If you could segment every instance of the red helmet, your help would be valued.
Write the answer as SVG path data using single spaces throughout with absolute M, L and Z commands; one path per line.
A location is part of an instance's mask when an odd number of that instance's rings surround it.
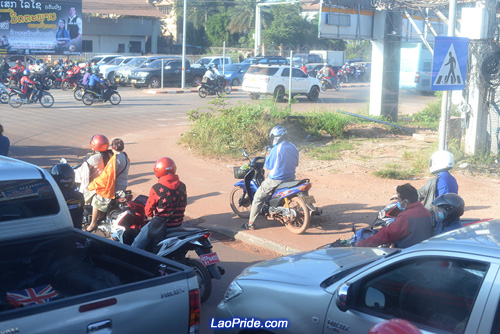
M 90 148 L 94 151 L 104 152 L 108 150 L 109 146 L 109 141 L 106 136 L 98 134 L 99 135 L 94 135 L 91 139 L 90 144 Z
M 21 64 L 21 61 L 20 60 L 16 60 L 16 64 Z
M 177 168 L 175 162 L 171 159 L 167 157 L 163 157 L 158 159 L 154 167 L 155 176 L 159 178 L 166 175 L 171 174 L 176 174 L 176 170 Z
M 375 325 L 370 329 L 369 334 L 422 334 L 422 332 L 415 326 L 406 320 L 402 319 L 391 319 L 382 322 Z

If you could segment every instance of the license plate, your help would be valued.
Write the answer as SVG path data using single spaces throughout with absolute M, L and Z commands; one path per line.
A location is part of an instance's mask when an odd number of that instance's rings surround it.
M 205 266 L 207 266 L 220 262 L 220 261 L 216 252 L 212 252 L 214 253 L 204 254 L 199 256 L 200 258 L 200 259 Z
M 313 196 L 302 196 L 304 197 L 301 197 L 304 201 L 306 204 L 312 204 L 316 203 L 316 202 Z

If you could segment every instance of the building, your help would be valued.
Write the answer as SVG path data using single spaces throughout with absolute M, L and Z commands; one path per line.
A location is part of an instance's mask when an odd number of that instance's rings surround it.
M 149 51 L 153 53 L 157 53 L 157 38 L 160 34 L 161 19 L 165 17 L 155 6 L 143 0 L 83 0 L 82 6 L 83 16 L 83 53 L 133 53 L 140 54 Z M 150 42 L 150 51 L 146 48 L 148 39 Z

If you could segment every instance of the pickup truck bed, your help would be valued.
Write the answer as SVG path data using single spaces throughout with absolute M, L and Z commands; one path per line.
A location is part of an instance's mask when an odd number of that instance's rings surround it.
M 173 306 L 177 309 L 188 309 L 189 293 L 188 279 L 194 277 L 194 273 L 179 264 L 150 255 L 145 252 L 137 253 L 115 242 L 77 230 L 64 233 L 50 234 L 32 238 L 25 242 L 4 242 L 0 247 L 0 333 L 10 330 L 16 330 L 20 333 L 74 333 L 99 332 L 106 329 L 105 333 L 155 333 L 160 328 L 168 328 L 171 333 L 185 332 L 189 321 L 187 312 L 179 313 L 172 310 Z M 7 293 L 47 285 L 52 286 L 59 296 L 54 300 L 41 304 L 14 308 L 7 299 Z M 136 321 L 129 319 L 135 313 L 141 320 Z

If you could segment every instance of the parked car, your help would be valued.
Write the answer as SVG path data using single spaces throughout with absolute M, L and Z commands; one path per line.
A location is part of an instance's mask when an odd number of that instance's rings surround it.
M 104 75 L 102 76 L 110 81 L 114 81 L 114 76 L 115 72 L 120 66 L 124 66 L 127 64 L 136 57 L 130 56 L 126 57 L 118 57 L 112 60 L 108 63 L 104 65 L 99 66 L 100 72 Z
M 288 60 L 284 57 L 280 56 L 259 56 L 255 57 L 250 57 L 242 61 L 243 64 L 252 64 L 252 65 L 256 64 L 260 64 L 281 65 L 287 65 L 289 64 Z
M 250 64 L 247 64 L 238 63 L 230 65 L 225 69 L 225 71 L 224 75 L 227 81 L 233 86 L 237 86 L 241 85 L 244 76 L 247 71 L 250 67 Z
M 196 63 L 191 66 L 195 68 L 203 67 L 212 66 L 216 65 L 220 71 L 221 69 L 222 71 L 222 65 L 224 62 L 225 66 L 227 66 L 233 63 L 230 57 L 225 57 L 225 61 L 223 61 L 224 57 L 215 56 L 211 56 L 213 57 L 204 57 L 195 62 Z
M 321 56 L 317 54 L 312 54 L 298 53 L 294 55 L 293 56 L 292 61 L 292 65 L 296 67 L 301 67 L 303 63 L 304 64 L 313 63 L 319 63 L 323 62 Z
M 265 333 L 301 334 L 306 333 L 367 333 L 374 324 L 390 318 L 403 318 L 413 323 L 424 333 L 500 333 L 500 220 L 475 224 L 437 236 L 407 249 L 364 248 L 360 247 L 340 248 L 326 247 L 312 251 L 290 255 L 256 264 L 246 269 L 229 286 L 223 300 L 219 304 L 213 324 L 215 330 L 219 319 L 258 319 L 262 321 L 282 319 L 288 320 L 286 329 L 265 328 Z M 239 328 L 230 328 L 216 333 L 241 333 Z
M 90 62 L 94 62 L 99 66 L 104 65 L 108 63 L 114 59 L 121 56 L 122 55 L 98 55 L 100 56 L 95 56 L 91 58 Z
M 162 68 L 163 63 L 163 84 L 166 86 L 181 85 L 182 67 L 182 59 L 179 57 L 158 59 L 150 64 L 131 71 L 129 79 L 134 88 L 149 87 L 153 89 L 161 88 Z M 184 69 L 185 67 L 185 81 L 195 87 L 199 85 L 206 70 L 203 68 L 192 68 L 189 61 L 186 58 Z
M 290 68 L 286 66 L 272 65 L 252 65 L 245 75 L 242 86 L 242 90 L 250 93 L 250 99 L 257 99 L 262 95 L 273 95 L 274 99 L 279 102 L 283 101 L 289 89 L 289 84 Z M 321 85 L 319 80 L 308 75 L 298 68 L 292 68 L 292 96 L 301 95 L 307 96 L 310 101 L 316 101 L 319 96 Z
M 123 86 L 130 84 L 129 77 L 132 71 L 132 70 L 143 67 L 147 66 L 158 59 L 168 58 L 164 56 L 141 56 L 135 58 L 125 65 L 121 67 L 115 71 L 115 82 L 120 85 Z

